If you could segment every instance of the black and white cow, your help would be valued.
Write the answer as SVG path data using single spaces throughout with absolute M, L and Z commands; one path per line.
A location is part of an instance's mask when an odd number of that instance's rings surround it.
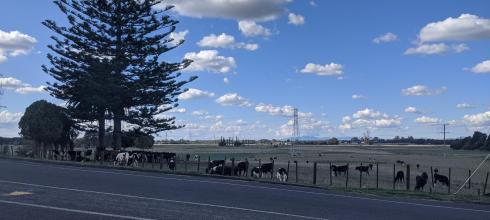
M 224 166 L 225 164 L 225 160 L 211 160 L 210 162 L 209 160 L 208 167 L 206 169 L 206 173 L 209 173 L 211 168 L 218 166 Z
M 261 175 L 267 175 L 265 174 L 270 173 L 272 179 L 273 173 L 273 163 L 265 163 L 261 165 L 260 170 Z
M 251 176 L 255 178 L 259 178 L 260 176 L 260 167 L 256 167 L 252 168 L 251 172 Z
M 281 168 L 277 170 L 276 175 L 277 179 L 281 182 L 283 182 L 287 181 L 288 177 L 288 173 L 286 169 L 285 168 Z
M 232 172 L 231 166 L 226 166 L 218 165 L 220 166 L 216 166 L 210 169 L 209 172 L 211 174 L 216 174 L 220 175 L 231 176 Z
M 234 169 L 234 175 L 236 176 L 240 176 L 245 175 L 248 171 L 249 162 L 247 161 L 242 161 L 241 163 L 240 161 Z
M 372 169 L 372 164 L 371 166 L 367 165 L 369 166 L 357 166 L 355 169 L 359 171 L 361 173 L 365 172 L 368 176 L 369 174 L 369 170 Z

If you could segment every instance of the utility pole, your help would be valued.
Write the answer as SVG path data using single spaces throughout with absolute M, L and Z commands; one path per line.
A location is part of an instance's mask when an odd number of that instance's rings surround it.
M 446 132 L 446 126 L 450 124 L 445 123 L 441 124 L 443 125 L 443 132 L 440 133 L 443 133 L 443 144 L 446 145 L 446 134 L 450 132 Z

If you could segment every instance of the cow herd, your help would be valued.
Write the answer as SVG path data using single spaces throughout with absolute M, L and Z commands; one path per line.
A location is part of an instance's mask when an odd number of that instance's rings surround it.
M 56 160 L 62 160 L 83 162 L 90 161 L 101 161 L 111 162 L 115 166 L 138 167 L 148 163 L 155 163 L 166 164 L 170 170 L 176 170 L 176 154 L 167 152 L 130 151 L 107 151 L 99 151 L 97 155 L 93 150 L 88 149 L 83 151 L 79 150 L 64 151 L 52 150 L 49 154 L 50 158 Z M 224 160 L 209 160 L 206 170 L 207 174 L 231 176 L 247 176 L 250 170 L 250 177 L 257 178 L 267 177 L 274 178 L 274 164 L 273 162 L 275 158 L 271 158 L 272 163 L 264 163 L 249 169 L 249 164 L 248 160 L 243 161 L 239 161 L 231 166 Z M 348 176 L 349 164 L 342 165 L 332 164 L 330 167 L 332 176 Z M 448 177 L 439 173 L 439 169 L 434 169 L 433 180 L 433 184 L 441 183 L 444 186 L 449 187 L 450 181 Z M 415 177 L 416 186 L 414 190 L 422 190 L 427 183 L 429 175 L 425 171 Z M 276 169 L 275 178 L 282 183 L 288 181 L 288 170 L 281 167 Z M 354 167 L 360 174 L 364 173 L 369 176 L 374 164 L 362 165 Z M 398 170 L 395 174 L 394 179 L 394 183 L 405 183 L 405 174 L 402 170 Z M 406 165 L 404 161 L 399 160 L 395 163 L 402 166 Z M 416 164 L 417 170 L 420 170 L 420 165 Z M 200 158 L 196 154 L 193 159 Z M 187 155 L 187 160 L 190 160 L 190 155 Z
M 230 176 L 248 176 L 249 167 L 250 163 L 246 159 L 245 161 L 241 161 L 231 166 L 227 165 L 225 160 L 210 160 L 206 169 L 206 173 L 210 174 Z M 250 168 L 250 176 L 255 178 L 270 177 L 271 179 L 275 176 L 273 175 L 274 171 L 274 163 L 265 163 L 255 167 Z M 282 182 L 286 182 L 288 178 L 288 171 L 284 168 L 279 168 L 276 172 L 276 179 Z

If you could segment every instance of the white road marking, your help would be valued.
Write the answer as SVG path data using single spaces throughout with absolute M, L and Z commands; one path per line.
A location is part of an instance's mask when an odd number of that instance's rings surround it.
M 4 200 L 0 200 L 0 203 L 17 205 L 24 206 L 39 208 L 55 210 L 60 211 L 70 212 L 83 214 L 94 215 L 109 217 L 119 218 L 123 219 L 140 220 L 154 220 L 152 219 L 145 218 L 130 216 L 105 213 L 90 211 L 74 209 L 64 208 L 52 206 L 27 203 L 11 201 Z
M 238 210 L 258 213 L 275 215 L 305 219 L 320 220 L 327 220 L 329 219 L 308 216 L 298 215 L 278 212 L 252 209 L 230 206 L 219 205 L 206 203 L 193 202 L 176 200 L 148 197 L 132 195 L 115 193 L 104 192 L 71 188 L 60 187 L 44 185 L 19 182 L 14 181 L 0 180 L 0 183 L 4 183 L 21 185 L 42 188 L 70 191 L 76 192 L 98 194 L 103 195 L 116 196 L 136 199 L 157 201 L 162 202 L 176 203 L 179 204 L 192 205 L 209 207 L 227 209 Z
M 385 199 L 381 199 L 365 197 L 347 195 L 317 192 L 273 187 L 244 184 L 230 183 L 229 181 L 248 183 L 251 181 L 226 179 L 227 182 L 219 181 L 198 180 L 194 179 L 169 177 L 135 174 L 139 172 L 137 171 L 126 170 L 131 173 L 116 172 L 112 171 L 106 171 L 72 168 L 61 167 L 58 165 L 41 165 L 36 163 L 24 162 L 14 162 L 20 164 L 31 166 L 37 166 L 42 167 L 49 166 L 53 168 L 60 169 L 93 173 L 99 173 L 121 175 L 139 177 L 151 178 L 156 179 L 173 180 L 180 181 L 193 182 L 217 184 L 242 187 L 259 189 L 274 190 L 288 192 L 300 193 L 313 195 L 346 198 L 364 200 L 405 205 L 417 206 L 426 207 L 446 209 L 452 210 L 467 211 L 477 212 L 490 213 L 490 210 L 486 210 L 466 208 L 446 206 L 440 205 L 434 205 L 411 202 L 397 201 Z M 164 175 L 171 175 L 175 176 L 188 177 L 184 175 L 169 174 Z

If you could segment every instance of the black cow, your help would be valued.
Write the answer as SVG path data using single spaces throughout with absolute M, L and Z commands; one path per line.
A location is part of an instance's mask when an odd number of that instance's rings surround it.
M 248 171 L 249 162 L 247 161 L 242 161 L 241 163 L 240 161 L 234 169 L 234 175 L 236 176 L 240 176 L 245 175 Z
M 401 164 L 402 165 L 406 163 L 402 160 L 397 160 L 396 162 L 397 164 Z
M 415 190 L 423 190 L 423 189 L 427 182 L 428 178 L 428 174 L 425 172 L 423 172 L 422 175 L 417 175 L 416 178 L 416 183 Z
M 171 159 L 176 157 L 176 153 L 162 152 L 161 154 L 162 158 L 167 160 L 167 164 L 170 160 Z
M 438 181 L 440 182 L 444 185 L 445 185 L 449 187 L 449 180 L 447 176 L 442 175 L 438 174 L 438 169 L 435 169 L 434 172 L 435 172 L 434 175 L 434 181 L 435 185 Z
M 270 173 L 272 178 L 273 172 L 273 164 L 271 163 L 265 163 L 261 165 L 260 170 L 261 174 L 264 175 L 268 173 Z
M 227 176 L 231 176 L 232 171 L 231 166 L 226 166 L 218 165 L 220 166 L 216 166 L 210 169 L 209 172 L 211 174 L 216 174 L 221 175 L 223 174 Z
M 331 168 L 333 172 L 334 170 L 334 175 L 337 176 L 342 174 L 343 172 L 344 174 L 345 175 L 346 175 L 348 170 L 348 165 L 336 166 L 338 165 L 332 165 Z
M 364 172 L 368 174 L 366 175 L 369 175 L 369 170 L 373 168 L 371 168 L 372 166 L 373 165 L 369 166 L 369 165 L 367 166 L 357 166 L 355 169 L 359 171 L 360 173 Z
M 218 166 L 224 166 L 225 164 L 225 160 L 211 160 L 210 162 L 209 160 L 208 166 L 205 171 L 207 172 L 205 173 L 209 173 L 212 168 Z
M 400 170 L 400 172 L 399 170 L 396 174 L 395 180 L 394 178 L 395 183 L 402 182 L 404 182 L 404 172 Z

